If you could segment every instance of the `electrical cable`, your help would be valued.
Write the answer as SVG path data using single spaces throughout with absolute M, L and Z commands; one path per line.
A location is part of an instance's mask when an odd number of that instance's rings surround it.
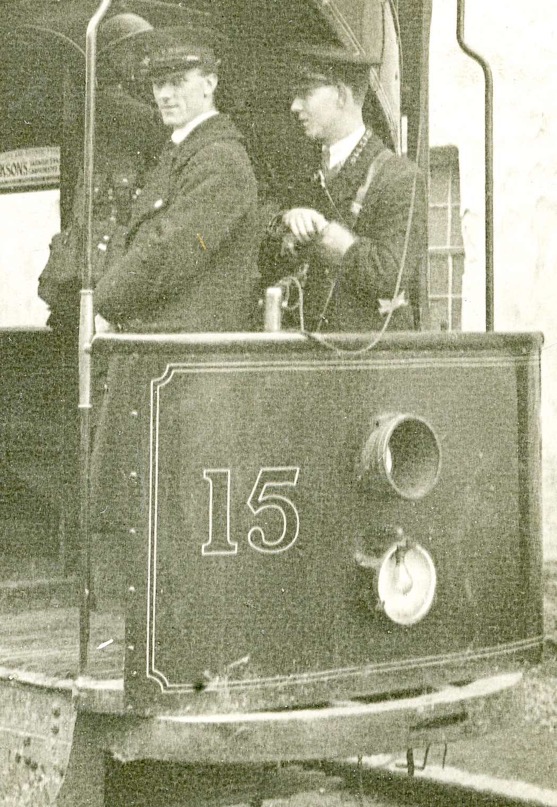
M 79 52 L 85 58 L 85 50 L 69 37 L 62 33 L 44 26 L 27 23 L 20 26 L 21 29 L 28 29 L 44 33 L 50 34 L 69 45 Z
M 294 311 L 297 307 L 300 323 L 299 331 L 305 332 L 304 321 L 304 295 L 302 283 L 299 278 L 294 275 L 291 275 L 281 278 L 277 285 L 284 290 L 283 307 L 290 311 Z M 298 298 L 296 303 L 289 305 L 291 286 L 295 286 L 298 294 Z
M 392 304 L 387 313 L 386 318 L 378 334 L 365 346 L 356 350 L 343 348 L 323 336 L 317 332 L 313 333 L 302 331 L 309 339 L 340 355 L 351 355 L 355 356 L 364 354 L 375 348 L 382 338 L 388 327 L 395 308 L 396 301 L 399 296 L 402 279 L 406 262 L 415 209 L 418 174 L 418 169 L 416 168 L 413 181 L 409 212 L 401 260 L 393 295 L 391 299 Z M 320 317 L 321 322 L 331 301 L 334 291 L 342 277 L 342 271 L 334 281 L 330 291 L 324 308 Z M 416 153 L 419 158 L 421 152 L 423 131 L 423 115 L 420 115 Z

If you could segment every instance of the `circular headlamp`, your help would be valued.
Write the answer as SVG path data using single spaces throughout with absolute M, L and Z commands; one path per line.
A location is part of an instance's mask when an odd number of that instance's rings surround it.
M 439 477 L 441 457 L 439 442 L 432 428 L 423 418 L 406 414 L 387 415 L 377 419 L 375 426 L 364 447 L 358 466 L 358 477 L 378 484 L 380 488 L 387 489 L 405 499 L 416 500 L 425 496 L 433 489 Z
M 433 604 L 436 588 L 437 576 L 432 557 L 426 549 L 418 544 L 397 543 L 391 546 L 378 565 L 377 570 L 376 585 L 379 605 L 389 619 L 397 624 L 406 626 L 415 624 L 425 617 Z

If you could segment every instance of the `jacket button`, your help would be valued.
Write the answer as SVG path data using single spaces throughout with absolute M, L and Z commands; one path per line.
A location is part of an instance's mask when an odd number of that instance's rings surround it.
M 154 209 L 160 209 L 163 205 L 164 204 L 163 199 L 159 199 L 155 201 L 154 205 Z

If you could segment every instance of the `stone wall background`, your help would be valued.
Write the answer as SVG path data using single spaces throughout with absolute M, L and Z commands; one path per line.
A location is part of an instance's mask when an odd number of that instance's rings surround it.
M 557 293 L 557 74 L 553 39 L 557 21 L 557 7 L 552 0 L 491 0 L 466 0 L 465 39 L 471 47 L 487 59 L 492 68 L 494 80 L 494 194 L 495 328 L 508 331 L 543 331 L 545 339 L 542 361 L 542 428 L 543 450 L 544 544 L 546 559 L 557 559 Z M 433 0 L 431 51 L 430 140 L 432 146 L 455 144 L 459 149 L 461 180 L 461 212 L 466 255 L 463 294 L 463 329 L 483 331 L 485 306 L 484 279 L 484 86 L 482 69 L 461 52 L 456 41 L 456 0 Z

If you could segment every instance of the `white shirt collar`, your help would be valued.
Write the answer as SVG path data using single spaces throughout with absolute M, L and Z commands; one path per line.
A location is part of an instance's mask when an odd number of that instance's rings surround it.
M 355 148 L 365 133 L 366 130 L 365 125 L 361 125 L 360 127 L 347 136 L 328 147 L 329 155 L 329 163 L 328 168 L 331 169 L 339 165 L 343 164 Z M 325 152 L 326 147 L 323 148 Z
M 173 131 L 171 137 L 174 144 L 177 145 L 183 142 L 192 131 L 204 121 L 218 114 L 218 110 L 211 110 L 201 114 L 189 122 L 184 126 Z

